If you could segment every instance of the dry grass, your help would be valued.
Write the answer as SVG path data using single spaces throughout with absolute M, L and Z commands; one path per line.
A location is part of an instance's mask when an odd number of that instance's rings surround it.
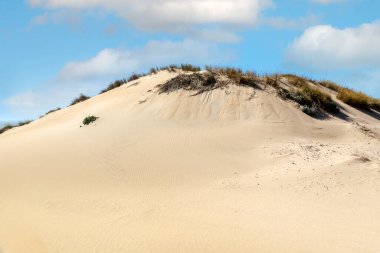
M 159 93 L 168 93 L 176 91 L 183 89 L 184 90 L 188 90 L 197 91 L 197 94 L 214 89 L 218 85 L 217 80 L 213 74 L 209 73 L 204 73 L 202 74 L 198 73 L 194 73 L 190 75 L 182 74 L 170 80 L 163 84 L 159 88 Z
M 170 65 L 168 66 L 167 66 L 151 68 L 149 74 L 156 74 L 160 71 L 166 71 L 164 70 L 171 72 L 177 72 L 175 71 L 182 68 L 176 65 Z
M 53 109 L 51 110 L 46 113 L 44 113 L 46 114 L 42 116 L 39 118 L 45 117 L 47 115 L 55 112 L 61 110 L 61 108 L 59 107 L 55 109 Z
M 228 78 L 236 80 L 240 79 L 241 77 L 245 75 L 245 74 L 242 70 L 238 68 L 226 67 L 220 67 L 206 66 L 206 70 L 212 73 L 215 73 L 227 76 Z
M 329 81 L 322 81 L 318 83 L 320 84 L 320 85 L 331 90 L 336 91 L 334 92 L 339 92 L 342 88 L 343 87 L 333 82 Z
M 338 93 L 337 98 L 343 102 L 352 106 L 360 109 L 369 110 L 374 107 L 376 103 L 374 98 L 370 97 L 365 94 L 364 93 L 355 91 L 350 89 L 344 88 L 345 89 L 341 89 Z
M 76 98 L 71 102 L 70 106 L 72 106 L 76 104 L 80 103 L 89 99 L 91 98 L 85 95 L 81 94 L 80 95 L 80 96 Z
M 22 121 L 15 125 L 11 125 L 9 124 L 1 128 L 0 129 L 0 134 L 2 134 L 7 131 L 13 128 L 23 126 L 28 124 L 32 122 L 33 121 L 27 120 L 29 121 Z
M 256 72 L 248 71 L 244 72 L 242 69 L 229 67 L 220 67 L 206 66 L 206 70 L 211 73 L 214 74 L 224 75 L 225 76 L 239 85 L 248 86 L 257 88 L 259 80 L 257 75 Z
M 329 95 L 317 89 L 308 86 L 300 89 L 298 92 L 308 99 L 311 103 L 315 104 L 319 107 L 328 112 L 333 113 L 338 113 L 339 109 L 337 105 L 332 99 Z
M 195 66 L 190 64 L 183 64 L 179 67 L 184 71 L 191 72 L 197 72 L 201 71 L 201 68 L 199 66 Z
M 135 81 L 135 80 L 139 79 L 139 78 L 144 76 L 144 74 L 139 74 L 133 73 L 127 80 L 127 82 Z
M 316 82 L 308 78 L 295 75 L 291 74 L 283 74 L 279 75 L 271 76 L 266 80 L 268 84 L 274 87 L 278 90 L 278 94 L 283 98 L 292 100 L 302 106 L 302 110 L 309 115 L 315 117 L 321 117 L 327 112 L 333 114 L 337 114 L 340 110 L 337 104 L 332 100 L 331 96 L 322 91 L 312 86 L 316 84 Z M 291 86 L 290 90 L 282 88 L 279 84 L 280 78 L 285 78 Z
M 305 77 L 303 77 L 291 74 L 284 74 L 280 76 L 283 77 L 285 77 L 291 85 L 292 85 L 298 88 L 304 88 L 309 86 L 309 83 L 313 83 L 313 81 Z
M 376 110 L 380 112 L 380 100 L 367 95 L 365 93 L 356 91 L 342 86 L 330 81 L 323 81 L 318 83 L 320 84 L 320 85 L 327 88 L 337 92 L 337 98 L 343 102 L 356 108 L 364 110 L 368 110 L 367 111 L 372 109 Z
M 99 94 L 102 94 L 111 90 L 119 87 L 128 82 L 127 81 L 124 77 L 124 79 L 117 80 L 110 84 L 106 89 L 102 90 Z

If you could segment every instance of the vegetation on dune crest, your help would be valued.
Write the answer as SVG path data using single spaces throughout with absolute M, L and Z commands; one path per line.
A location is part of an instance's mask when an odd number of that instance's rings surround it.
M 15 125 L 13 125 L 9 124 L 1 128 L 0 129 L 0 134 L 1 134 L 7 131 L 16 127 L 18 127 L 26 125 L 32 122 L 33 121 L 27 120 L 29 121 L 22 121 Z
M 75 98 L 71 103 L 70 106 L 72 106 L 76 104 L 80 103 L 89 99 L 91 98 L 85 95 L 81 94 L 80 93 L 79 97 Z
M 317 88 L 320 86 L 327 88 L 337 93 L 337 98 L 343 102 L 356 108 L 367 111 L 374 110 L 380 112 L 380 100 L 367 95 L 363 93 L 342 86 L 330 81 L 322 81 L 318 82 L 308 78 L 290 74 L 281 74 L 265 75 L 259 76 L 256 72 L 250 71 L 243 71 L 241 68 L 205 66 L 206 72 L 200 74 L 201 68 L 190 64 L 182 64 L 180 65 L 172 65 L 161 67 L 151 68 L 149 73 L 137 74 L 133 73 L 128 79 L 124 78 L 113 82 L 106 88 L 102 90 L 99 94 L 104 93 L 121 86 L 128 82 L 134 81 L 149 74 L 153 75 L 161 71 L 175 72 L 179 70 L 192 73 L 183 73 L 163 84 L 159 88 L 159 93 L 169 93 L 180 89 L 197 91 L 197 94 L 230 84 L 266 89 L 268 85 L 273 88 L 281 98 L 291 100 L 299 104 L 304 112 L 313 117 L 318 118 L 326 112 L 333 114 L 337 114 L 340 110 L 338 106 L 330 96 L 322 90 Z M 32 121 L 24 121 L 14 125 L 6 125 L 0 129 L 0 134 L 12 128 L 28 124 Z M 74 105 L 89 99 L 91 97 L 81 94 L 71 102 L 70 106 Z M 90 124 L 98 119 L 95 115 L 84 118 L 83 124 L 86 125 Z M 61 109 L 57 108 L 46 113 L 45 116 Z M 291 87 L 283 87 L 288 85 L 289 83 Z
M 238 68 L 224 67 L 220 67 L 206 66 L 206 70 L 211 73 L 225 76 L 236 83 L 237 84 L 244 86 L 248 86 L 256 88 L 260 87 L 257 85 L 260 81 L 256 72 L 248 71 L 244 72 L 244 71 Z
M 109 91 L 119 87 L 128 82 L 127 81 L 124 77 L 123 79 L 117 80 L 111 83 L 107 88 L 102 90 L 99 94 L 102 94 Z
M 359 109 L 366 110 L 368 111 L 372 109 L 376 110 L 380 113 L 380 100 L 367 95 L 362 92 L 359 92 L 342 86 L 337 84 L 330 81 L 323 81 L 318 83 L 320 84 L 320 85 L 327 88 L 337 92 L 337 99 L 338 99 L 347 104 Z
M 53 109 L 51 110 L 46 113 L 45 112 L 45 116 L 54 112 L 61 110 L 61 108 L 59 107 L 55 109 Z
M 212 90 L 217 85 L 217 80 L 214 75 L 210 74 L 203 74 L 195 73 L 190 75 L 182 74 L 170 80 L 163 84 L 159 88 L 159 93 L 168 93 L 182 89 L 185 90 L 194 90 L 199 91 L 199 93 L 206 91 Z
M 182 63 L 181 68 L 183 71 L 193 72 L 197 72 L 201 71 L 201 68 L 199 66 L 195 66 L 190 64 L 183 64 Z

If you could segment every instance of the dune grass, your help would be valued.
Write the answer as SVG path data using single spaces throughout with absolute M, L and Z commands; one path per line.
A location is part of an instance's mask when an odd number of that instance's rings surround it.
M 80 103 L 89 99 L 90 99 L 90 97 L 83 94 L 80 94 L 79 97 L 75 98 L 71 103 L 70 106 L 72 106 L 76 104 Z
M 380 100 L 365 94 L 365 93 L 344 87 L 340 85 L 330 81 L 323 81 L 318 83 L 322 86 L 337 92 L 337 99 L 338 99 L 347 104 L 359 109 L 369 111 L 372 109 L 377 111 L 380 112 Z
M 321 110 L 331 113 L 339 113 L 339 108 L 329 95 L 322 91 L 312 86 L 319 85 L 336 92 L 338 99 L 347 104 L 362 110 L 377 110 L 380 114 L 380 99 L 369 96 L 362 92 L 347 88 L 330 81 L 323 81 L 317 82 L 309 78 L 290 74 L 275 74 L 259 76 L 255 71 L 243 71 L 242 69 L 233 67 L 224 67 L 206 66 L 205 69 L 212 74 L 224 75 L 236 84 L 258 88 L 260 84 L 268 85 L 272 87 L 276 90 L 280 97 L 292 100 L 303 106 L 305 113 L 312 114 Z M 189 64 L 182 64 L 180 65 L 172 65 L 161 67 L 151 68 L 149 73 L 143 74 L 137 74 L 133 73 L 128 79 L 124 78 L 113 82 L 106 88 L 102 90 L 99 94 L 104 93 L 121 86 L 124 84 L 138 79 L 149 74 L 156 74 L 160 71 L 166 70 L 170 72 L 174 72 L 178 70 L 195 73 L 201 71 L 200 67 Z M 170 85 L 161 87 L 160 92 L 169 92 L 178 88 L 201 90 L 205 90 L 218 86 L 215 75 L 202 76 L 192 77 L 190 81 L 182 77 L 180 78 L 182 83 L 178 84 L 170 83 Z M 14 125 L 6 125 L 0 129 L 0 134 L 10 129 L 30 123 L 32 121 L 24 121 Z M 70 106 L 80 103 L 91 97 L 81 94 L 71 102 Z M 290 89 L 285 89 L 281 86 L 282 78 L 287 79 L 288 83 L 294 86 Z M 61 109 L 57 108 L 46 113 L 46 115 Z
M 257 85 L 259 81 L 257 73 L 252 71 L 243 71 L 242 69 L 238 68 L 228 67 L 224 67 L 206 66 L 205 69 L 209 72 L 214 74 L 223 75 L 232 80 L 237 84 L 240 85 L 253 87 L 257 88 L 259 86 Z
M 15 125 L 13 125 L 9 124 L 1 128 L 0 129 L 0 134 L 2 134 L 7 131 L 16 127 L 18 127 L 26 125 L 32 122 L 33 121 L 28 120 L 26 121 L 22 121 Z
M 128 82 L 127 81 L 124 77 L 123 79 L 117 80 L 111 83 L 107 88 L 102 90 L 99 94 L 102 94 L 109 91 L 119 87 Z
M 195 66 L 191 64 L 181 64 L 181 66 L 180 66 L 183 71 L 193 72 L 197 72 L 201 71 L 201 68 L 199 66 Z

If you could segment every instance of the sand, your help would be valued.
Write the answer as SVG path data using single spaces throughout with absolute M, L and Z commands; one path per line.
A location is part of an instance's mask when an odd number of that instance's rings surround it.
M 140 79 L 76 105 L 51 114 L 28 125 L 13 129 L 0 136 L 0 253 L 32 253 L 139 252 L 176 253 L 180 252 L 293 253 L 369 253 L 380 252 L 380 121 L 342 103 L 350 121 L 340 119 L 316 120 L 303 113 L 291 103 L 279 99 L 272 92 L 234 86 L 193 96 L 193 92 L 180 91 L 169 94 L 158 94 L 155 87 L 178 74 L 164 71 Z M 100 117 L 94 124 L 80 127 L 83 118 L 89 115 Z

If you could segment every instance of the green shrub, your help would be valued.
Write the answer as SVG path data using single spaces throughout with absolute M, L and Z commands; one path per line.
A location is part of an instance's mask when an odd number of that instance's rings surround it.
M 87 95 L 80 94 L 80 95 L 79 97 L 74 99 L 71 103 L 70 106 L 72 106 L 81 102 L 88 100 L 90 97 L 86 96 Z
M 88 116 L 83 120 L 83 123 L 84 125 L 88 125 L 94 122 L 99 118 L 95 116 Z

